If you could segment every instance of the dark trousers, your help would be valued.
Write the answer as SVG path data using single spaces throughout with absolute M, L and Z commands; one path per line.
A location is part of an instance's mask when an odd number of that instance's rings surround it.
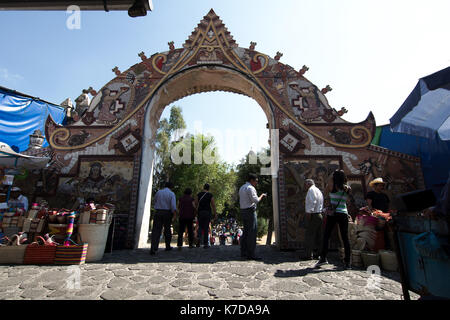
M 183 236 L 186 228 L 187 226 L 188 232 L 188 238 L 189 246 L 193 245 L 194 234 L 193 229 L 193 218 L 180 218 L 179 221 L 178 239 L 177 244 L 178 247 L 182 247 L 183 243 Z
M 172 236 L 171 231 L 171 226 L 173 214 L 169 211 L 158 210 L 155 214 L 153 223 L 151 239 L 151 250 L 154 251 L 158 250 L 162 229 L 164 226 L 164 233 L 166 248 L 169 248 L 170 246 Z
M 255 257 L 256 242 L 257 234 L 257 222 L 256 209 L 241 209 L 241 214 L 243 221 L 243 234 L 240 240 L 241 250 L 241 256 L 251 258 Z
M 209 226 L 211 219 L 211 212 L 209 211 L 199 211 L 198 215 L 199 231 L 199 244 L 203 243 L 204 247 L 209 245 Z
M 335 213 L 335 216 L 327 216 L 325 228 L 322 248 L 321 259 L 325 259 L 327 255 L 329 242 L 330 237 L 335 225 L 338 224 L 342 239 L 344 244 L 345 256 L 344 262 L 349 263 L 350 261 L 350 247 L 348 235 L 348 218 L 346 214 Z
M 306 229 L 305 240 L 305 257 L 311 257 L 314 251 L 319 251 L 322 247 L 323 231 L 322 233 L 323 218 L 322 214 L 312 213 L 308 215 L 310 215 L 310 219 L 305 218 Z

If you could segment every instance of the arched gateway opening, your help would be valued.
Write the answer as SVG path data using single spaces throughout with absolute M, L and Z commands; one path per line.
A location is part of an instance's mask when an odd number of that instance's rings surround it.
M 136 241 L 139 247 L 144 247 L 148 246 L 147 242 L 150 218 L 153 169 L 155 149 L 155 138 L 159 120 L 165 107 L 174 102 L 184 97 L 201 92 L 222 91 L 231 92 L 245 95 L 254 99 L 261 107 L 266 115 L 269 126 L 269 128 L 274 128 L 274 115 L 269 101 L 262 90 L 250 79 L 238 71 L 231 68 L 226 68 L 214 65 L 205 65 L 203 66 L 196 66 L 180 72 L 168 79 L 155 93 L 146 106 L 145 121 L 143 136 L 140 179 L 139 180 L 139 196 L 136 221 Z M 278 208 L 277 199 L 274 198 L 273 208 L 274 216 L 274 225 L 277 226 Z M 272 178 L 272 190 L 273 194 L 278 194 L 276 176 Z M 271 148 L 271 155 L 275 155 L 279 152 L 275 148 Z M 272 159 L 271 163 L 277 162 Z M 274 172 L 278 172 L 275 168 Z
M 276 136 L 271 136 L 271 165 L 275 240 L 280 249 L 297 249 L 303 246 L 305 228 L 303 224 L 305 190 L 303 186 L 304 179 L 313 178 L 320 189 L 325 189 L 325 184 L 335 169 L 343 169 L 349 178 L 349 183 L 355 191 L 354 209 L 363 201 L 367 183 L 375 177 L 382 177 L 388 181 L 391 194 L 405 192 L 423 187 L 419 159 L 371 145 L 375 129 L 375 121 L 371 113 L 364 122 L 354 124 L 344 120 L 345 108 L 337 110 L 330 106 L 324 94 L 331 90 L 330 86 L 320 89 L 305 78 L 306 66 L 298 70 L 280 62 L 281 52 L 272 58 L 255 50 L 256 43 L 251 42 L 249 48 L 239 47 L 218 16 L 211 10 L 200 22 L 181 48 L 176 49 L 173 42 L 169 42 L 169 51 L 146 56 L 144 52 L 138 53 L 142 61 L 122 73 L 117 67 L 112 70 L 117 76 L 97 92 L 91 88 L 78 97 L 74 122 L 64 127 L 57 126 L 49 116 L 46 125 L 46 135 L 53 153 L 52 166 L 59 182 L 75 177 L 81 182 L 88 181 L 98 197 L 115 203 L 119 206 L 126 230 L 124 237 L 125 248 L 147 247 L 155 137 L 158 121 L 165 106 L 183 97 L 201 92 L 224 91 L 242 94 L 254 99 L 266 114 L 270 129 L 275 129 Z M 103 176 L 88 180 L 89 167 L 101 167 Z M 89 101 L 89 92 L 94 98 Z

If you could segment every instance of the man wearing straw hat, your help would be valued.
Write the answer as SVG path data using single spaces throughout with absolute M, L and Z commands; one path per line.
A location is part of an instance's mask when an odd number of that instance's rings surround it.
M 369 192 L 368 192 L 366 196 L 366 200 L 371 211 L 376 210 L 380 210 L 383 212 L 389 212 L 389 197 L 383 192 L 385 185 L 385 183 L 382 178 L 376 178 L 369 183 L 369 186 L 374 190 Z

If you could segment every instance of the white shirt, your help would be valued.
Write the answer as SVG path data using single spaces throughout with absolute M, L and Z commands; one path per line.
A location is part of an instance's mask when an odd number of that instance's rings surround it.
M 247 183 L 242 186 L 241 187 L 239 191 L 240 204 L 240 208 L 242 209 L 246 209 L 251 207 L 256 208 L 256 206 L 259 201 L 256 190 L 248 181 Z
M 176 211 L 176 197 L 174 193 L 168 188 L 164 188 L 164 189 L 158 191 L 155 196 L 155 203 L 154 208 L 157 210 L 169 210 L 172 212 Z
M 321 191 L 314 185 L 312 185 L 309 189 L 306 196 L 305 205 L 305 212 L 308 213 L 321 213 L 323 208 L 323 195 Z

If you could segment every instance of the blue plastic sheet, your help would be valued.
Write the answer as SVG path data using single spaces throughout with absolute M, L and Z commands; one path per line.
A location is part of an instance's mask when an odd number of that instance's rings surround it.
M 390 120 L 391 127 L 394 132 L 399 132 L 433 139 L 438 137 L 443 140 L 450 141 L 450 66 L 433 74 L 420 79 L 417 85 L 399 109 Z
M 421 164 L 425 182 L 426 188 L 432 189 L 436 197 L 440 197 L 441 190 L 445 184 L 448 178 L 450 170 L 450 141 L 443 141 L 439 139 L 431 139 L 400 133 L 392 132 L 389 125 L 379 127 L 381 130 L 378 145 L 385 148 L 421 158 Z
M 44 102 L 35 98 L 28 97 L 17 94 L 5 89 L 0 88 L 0 141 L 4 142 L 12 146 L 17 146 L 20 152 L 26 151 L 29 145 L 29 137 L 34 131 L 39 129 L 44 136 L 45 134 L 45 123 L 48 115 L 51 115 L 54 121 L 58 124 L 62 124 L 65 118 L 65 109 L 59 106 Z M 48 142 L 45 140 L 43 147 L 48 146 Z

